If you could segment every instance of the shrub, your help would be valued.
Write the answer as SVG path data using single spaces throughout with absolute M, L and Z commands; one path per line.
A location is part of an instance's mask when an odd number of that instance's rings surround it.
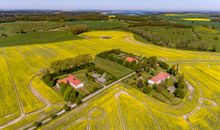
M 152 88 L 150 86 L 146 86 L 143 88 L 143 92 L 147 94 L 149 94 L 151 92 Z
M 215 37 L 214 40 L 218 40 L 219 38 L 220 37 Z
M 88 30 L 88 26 L 84 25 L 75 25 L 70 27 L 71 32 L 75 35 L 85 32 L 89 31 Z
M 38 121 L 36 122 L 35 123 L 36 127 L 40 127 L 42 124 L 43 123 Z
M 79 105 L 83 103 L 81 99 L 82 98 L 77 98 L 76 100 L 76 104 Z
M 53 119 L 57 117 L 57 114 L 52 114 L 51 117 Z
M 152 87 L 155 91 L 156 90 L 158 86 L 157 84 L 153 84 Z

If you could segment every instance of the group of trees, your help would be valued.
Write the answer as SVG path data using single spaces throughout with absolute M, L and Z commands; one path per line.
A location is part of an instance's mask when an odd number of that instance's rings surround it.
M 184 76 L 182 75 L 181 75 L 178 81 L 175 86 L 176 88 L 175 92 L 174 93 L 176 97 L 183 98 L 185 95 L 187 91 L 187 86 L 184 80 Z
M 208 45 L 205 41 L 191 40 L 182 40 L 178 42 L 176 42 L 176 48 L 178 49 L 191 50 L 206 51 L 208 50 Z
M 4 33 L 0 35 L 0 37 L 8 37 L 8 35 Z
M 84 69 L 94 64 L 92 61 L 92 57 L 90 55 L 86 54 L 84 55 L 80 55 L 74 58 L 70 58 L 62 60 L 54 61 L 56 62 L 51 63 L 49 70 L 48 69 L 46 73 L 42 78 L 43 80 L 48 86 L 53 87 L 56 83 L 58 75 L 59 76 L 64 74 L 68 74 L 78 70 Z
M 90 62 L 94 62 L 93 61 L 92 57 L 88 54 L 83 54 L 85 55 L 79 55 L 74 58 L 69 58 L 62 60 L 58 60 L 54 62 L 53 61 L 50 65 L 50 69 L 55 72 L 62 72 L 62 71 L 64 72 L 72 69 L 76 69 L 77 67 L 81 67 L 85 66 L 86 67 L 92 63 Z
M 214 17 L 216 18 L 212 18 L 211 21 L 212 22 L 220 22 L 220 17 Z
M 75 35 L 85 32 L 87 32 L 89 28 L 88 27 L 87 25 L 74 25 L 69 27 L 71 32 Z
M 60 84 L 60 88 L 61 86 L 60 92 L 63 97 L 65 101 L 70 101 L 72 103 L 76 102 L 78 104 L 82 103 L 81 102 L 81 97 L 82 97 L 79 92 L 74 90 L 69 84 L 61 83 Z

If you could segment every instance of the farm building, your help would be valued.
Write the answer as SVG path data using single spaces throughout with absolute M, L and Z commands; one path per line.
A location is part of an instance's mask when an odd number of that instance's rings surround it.
M 67 83 L 71 85 L 73 87 L 77 89 L 80 88 L 81 88 L 85 85 L 82 83 L 80 83 L 82 82 L 75 77 L 75 76 L 70 74 L 69 76 L 63 79 L 57 81 L 57 86 L 60 87 L 59 84 L 60 83 Z
M 153 77 L 149 80 L 148 81 L 149 84 L 151 85 L 155 84 L 159 84 L 169 78 L 170 78 L 171 75 L 165 72 L 161 72 L 159 73 Z
M 138 61 L 134 58 L 132 57 L 126 57 L 126 59 L 125 60 L 129 62 L 133 62 L 136 61 L 134 62 Z
M 105 83 L 107 81 L 105 77 L 106 77 L 106 74 L 101 75 L 97 74 L 93 74 L 92 77 L 96 80 L 101 83 Z

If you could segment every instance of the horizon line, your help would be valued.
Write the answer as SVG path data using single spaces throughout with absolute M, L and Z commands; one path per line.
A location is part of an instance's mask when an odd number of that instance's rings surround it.
M 19 9 L 0 9 L 0 11 L 139 11 L 154 12 L 220 12 L 220 8 L 219 10 L 203 9 L 199 10 L 201 9 L 190 10 L 184 9 L 177 10 L 177 9 L 170 10 L 166 9 L 148 9 L 150 10 L 144 9 L 21 9 L 17 8 Z

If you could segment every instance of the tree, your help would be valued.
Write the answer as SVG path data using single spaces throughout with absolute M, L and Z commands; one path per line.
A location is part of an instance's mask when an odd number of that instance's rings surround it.
M 168 69 L 169 67 L 170 66 L 166 63 L 162 61 L 157 62 L 159 63 L 160 67 L 164 69 Z
M 51 75 L 48 69 L 46 72 L 46 73 L 42 78 L 42 79 L 44 82 L 46 84 L 51 87 L 55 86 L 56 82 L 56 80 L 52 75 L 52 73 Z
M 157 57 L 155 56 L 149 57 L 149 60 L 148 60 L 150 67 L 155 68 L 156 68 L 157 61 Z
M 89 77 L 89 75 L 87 71 L 85 74 L 86 77 Z
M 75 35 L 85 32 L 89 31 L 88 30 L 88 26 L 84 25 L 75 25 L 70 27 L 70 31 Z
M 137 85 L 137 87 L 142 88 L 144 87 L 144 84 L 142 79 L 139 79 Z
M 64 83 L 59 83 L 60 88 L 60 92 L 64 97 L 64 92 L 65 94 L 66 89 L 69 85 Z
M 81 98 L 78 97 L 76 100 L 76 102 L 78 105 L 83 103 L 81 99 Z
M 181 75 L 177 83 L 177 88 L 184 89 L 187 87 L 185 81 L 184 82 L 184 77 L 185 76 Z
M 70 95 L 69 101 L 73 103 L 75 102 L 77 97 L 76 92 L 77 91 L 72 91 L 72 93 Z
M 183 89 L 177 88 L 174 93 L 176 97 L 181 98 L 183 98 L 185 95 L 185 93 Z
M 20 31 L 20 34 L 25 34 L 26 33 L 22 28 Z
M 71 92 L 72 92 L 72 88 L 69 86 L 68 86 L 65 91 L 64 94 L 64 99 L 65 101 L 69 101 Z
M 174 64 L 168 71 L 169 73 L 175 76 L 177 74 L 177 70 L 176 72 L 177 68 Z

